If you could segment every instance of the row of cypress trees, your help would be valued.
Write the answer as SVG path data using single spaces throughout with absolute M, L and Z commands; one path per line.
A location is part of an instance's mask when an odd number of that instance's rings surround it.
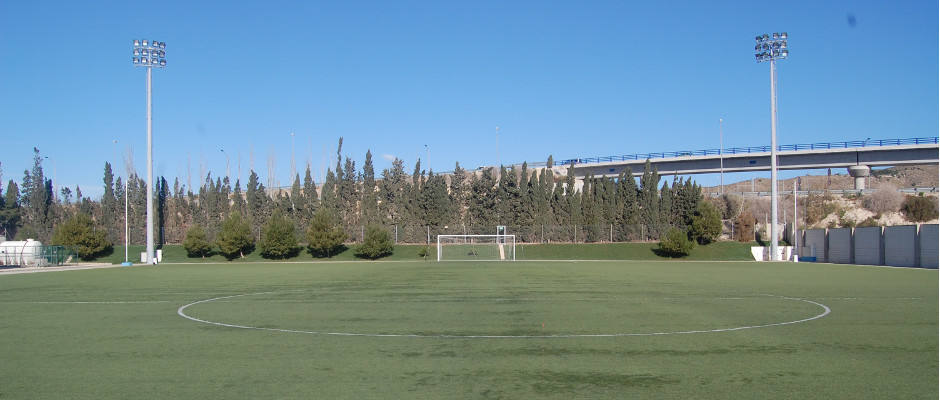
M 467 171 L 458 164 L 446 175 L 423 169 L 418 159 L 409 175 L 402 160 L 396 159 L 376 177 L 371 152 L 367 152 L 361 169 L 349 156 L 342 157 L 342 138 L 339 139 L 336 165 L 327 171 L 323 183 L 314 182 L 309 165 L 302 176 L 295 174 L 291 187 L 267 189 L 253 170 L 245 184 L 208 174 L 199 187 L 186 187 L 176 178 L 171 186 L 165 177 L 155 179 L 155 233 L 160 243 L 181 243 L 189 226 L 203 226 L 209 239 L 214 241 L 226 217 L 234 212 L 245 217 L 252 235 L 260 240 L 262 227 L 276 212 L 293 222 L 299 237 L 303 237 L 317 210 L 323 208 L 335 215 L 350 240 L 360 241 L 367 225 L 385 226 L 398 242 L 423 242 L 440 233 L 493 234 L 497 225 L 506 225 L 520 242 L 656 240 L 669 227 L 687 228 L 702 198 L 700 187 L 689 179 L 662 183 L 659 174 L 647 164 L 638 181 L 628 169 L 616 177 L 588 177 L 578 183 L 570 166 L 563 176 L 555 176 L 552 156 L 543 168 L 531 169 L 525 164 Z M 105 162 L 103 179 L 104 191 L 100 201 L 83 197 L 79 186 L 73 191 L 63 187 L 58 197 L 52 195 L 51 182 L 43 177 L 40 154 L 35 150 L 33 171 L 26 171 L 21 192 L 11 179 L 0 207 L 0 225 L 11 238 L 19 232 L 49 239 L 56 222 L 76 213 L 88 214 L 115 244 L 124 241 L 124 198 L 127 194 L 131 243 L 142 244 L 145 239 L 146 182 L 134 173 L 125 180 L 115 177 L 110 164 Z

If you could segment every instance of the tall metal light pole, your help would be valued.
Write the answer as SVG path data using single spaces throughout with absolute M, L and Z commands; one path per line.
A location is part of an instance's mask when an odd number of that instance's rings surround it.
M 154 264 L 153 210 L 153 182 L 152 137 L 152 67 L 164 68 L 166 64 L 165 51 L 167 43 L 143 39 L 133 39 L 133 61 L 134 66 L 146 67 L 147 71 L 146 79 L 147 89 L 147 211 L 146 232 L 147 243 L 146 264 Z
M 431 171 L 432 170 L 431 166 L 430 157 L 430 152 L 429 147 L 426 143 L 424 146 L 426 150 L 427 165 L 428 171 Z
M 788 55 L 788 35 L 785 31 L 781 33 L 765 34 L 756 37 L 755 56 L 757 62 L 770 61 L 771 101 L 771 225 L 771 249 L 770 260 L 778 261 L 777 216 L 778 207 L 777 168 L 777 149 L 776 138 L 777 118 L 776 95 L 776 60 L 786 59 Z
M 720 167 L 720 194 L 723 194 L 723 138 L 722 125 L 723 119 L 719 117 L 719 138 L 720 146 L 719 144 Z

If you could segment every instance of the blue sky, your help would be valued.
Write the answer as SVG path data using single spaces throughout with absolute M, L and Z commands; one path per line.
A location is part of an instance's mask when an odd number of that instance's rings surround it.
M 59 187 L 80 185 L 85 193 L 100 194 L 103 162 L 117 163 L 130 150 L 137 172 L 146 172 L 145 70 L 131 66 L 132 38 L 167 41 L 168 68 L 154 71 L 155 174 L 198 181 L 199 172 L 225 173 L 227 153 L 233 177 L 240 161 L 243 182 L 251 165 L 266 182 L 269 159 L 275 159 L 275 180 L 289 185 L 292 133 L 298 171 L 310 162 L 318 181 L 322 165 L 331 165 L 338 137 L 344 136 L 343 152 L 361 164 L 367 148 L 375 155 L 377 172 L 390 165 L 383 155 L 402 157 L 409 172 L 417 157 L 425 158 L 427 144 L 433 170 L 451 170 L 456 160 L 466 167 L 513 162 L 644 152 L 712 148 L 718 145 L 718 118 L 724 118 L 725 146 L 769 145 L 769 66 L 753 62 L 753 36 L 781 30 L 790 33 L 791 58 L 779 64 L 779 140 L 781 144 L 878 138 L 936 136 L 938 131 L 938 5 L 936 1 L 652 2 L 595 1 L 547 2 L 500 1 L 296 2 L 110 2 L 8 1 L 0 3 L 0 158 L 4 180 L 21 180 L 35 146 L 51 160 L 43 166 Z M 700 182 L 715 183 L 718 177 L 698 176 Z M 497 152 L 495 126 L 500 126 Z

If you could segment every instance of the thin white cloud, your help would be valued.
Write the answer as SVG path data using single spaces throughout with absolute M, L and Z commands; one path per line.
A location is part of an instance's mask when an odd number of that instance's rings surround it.
M 383 154 L 382 157 L 387 160 L 390 161 L 394 161 L 397 157 L 393 156 L 395 155 L 387 154 Z

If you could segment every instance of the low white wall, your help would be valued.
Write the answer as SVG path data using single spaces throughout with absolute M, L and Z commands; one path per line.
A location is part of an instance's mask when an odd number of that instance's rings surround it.
M 763 247 L 759 246 L 755 246 L 751 248 L 752 257 L 757 261 L 770 261 L 770 246 Z M 778 261 L 789 261 L 792 259 L 793 251 L 793 246 L 778 246 Z
M 905 267 L 913 267 L 917 266 L 917 225 L 908 225 L 906 226 L 893 226 L 885 227 L 884 234 L 884 239 L 885 265 Z
M 882 227 L 864 227 L 860 228 L 856 228 L 854 232 L 854 263 L 866 265 L 881 265 L 883 252 L 881 240 L 882 236 Z
M 828 247 L 827 261 L 833 263 L 847 264 L 852 263 L 852 228 L 839 228 L 837 229 L 829 229 L 828 234 Z
M 920 245 L 920 266 L 927 268 L 938 268 L 938 259 L 940 259 L 940 253 L 938 253 L 938 246 L 940 246 L 940 237 L 938 237 L 938 229 L 940 225 L 934 224 L 929 225 L 921 225 L 919 237 Z

